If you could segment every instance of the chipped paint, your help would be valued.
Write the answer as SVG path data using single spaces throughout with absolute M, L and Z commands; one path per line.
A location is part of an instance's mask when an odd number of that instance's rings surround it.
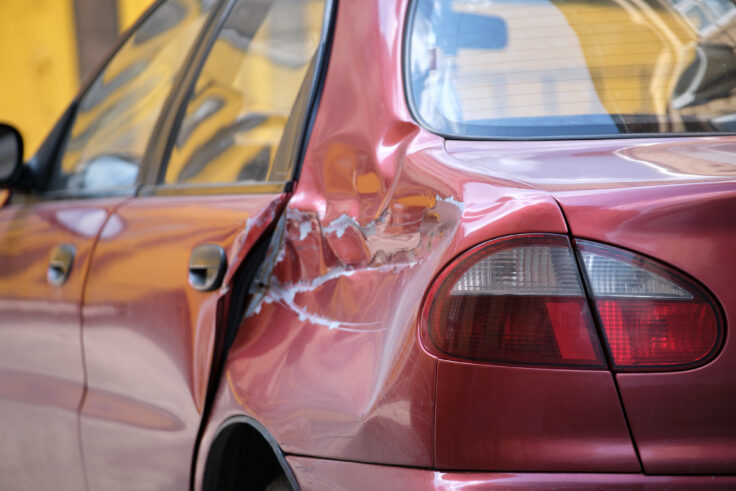
M 312 225 L 311 221 L 305 221 L 299 224 L 299 240 L 304 240 L 312 230 Z
M 279 223 L 266 259 L 251 289 L 252 298 L 244 318 L 249 318 L 261 313 L 263 304 L 279 303 L 296 314 L 301 321 L 328 328 L 356 332 L 385 330 L 380 321 L 360 322 L 334 318 L 310 311 L 296 300 L 298 295 L 316 292 L 320 288 L 341 278 L 349 278 L 360 272 L 395 274 L 406 268 L 412 268 L 420 262 L 418 251 L 421 247 L 424 235 L 428 251 L 432 250 L 432 242 L 446 235 L 440 230 L 448 227 L 453 228 L 457 226 L 465 208 L 464 203 L 452 197 L 437 197 L 416 201 L 420 204 L 433 205 L 424 210 L 421 218 L 404 222 L 392 223 L 392 214 L 390 206 L 376 219 L 362 226 L 356 218 L 344 213 L 324 226 L 316 212 L 288 208 Z M 304 253 L 304 245 L 297 246 L 294 242 L 305 242 L 309 237 L 320 238 L 318 242 L 324 247 L 323 240 L 333 252 L 340 256 L 329 238 L 344 239 L 349 229 L 354 229 L 369 252 L 369 256 L 364 263 L 353 264 L 339 263 L 315 277 L 290 283 L 279 278 L 274 269 L 287 258 L 287 248 L 292 247 Z M 447 204 L 459 211 L 454 213 L 442 208 Z M 445 221 L 437 220 L 437 216 L 448 216 Z M 325 254 L 318 246 L 316 253 Z M 292 233 L 284 232 L 292 229 Z
M 349 227 L 352 227 L 360 229 L 361 228 L 359 222 L 354 218 L 345 214 L 344 214 L 335 219 L 330 224 L 323 228 L 323 234 L 333 234 L 337 236 L 337 238 L 342 238 Z
M 288 308 L 298 315 L 299 320 L 326 327 L 331 330 L 336 329 L 353 332 L 382 331 L 387 328 L 370 327 L 379 325 L 379 321 L 357 323 L 331 319 L 308 311 L 297 303 L 296 298 L 298 294 L 313 292 L 323 286 L 340 278 L 348 278 L 364 270 L 353 269 L 343 266 L 334 269 L 310 281 L 301 281 L 291 284 L 281 284 L 277 278 L 272 276 L 267 289 L 259 296 L 253 298 L 246 312 L 246 318 L 259 314 L 263 304 L 280 303 Z M 397 265 L 389 265 L 373 268 L 372 271 L 384 273 L 397 273 L 404 269 L 416 267 L 417 262 Z

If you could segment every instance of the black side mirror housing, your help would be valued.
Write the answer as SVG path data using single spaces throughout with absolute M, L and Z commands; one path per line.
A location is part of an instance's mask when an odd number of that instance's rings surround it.
M 22 137 L 18 130 L 12 126 L 6 124 L 0 123 L 0 189 L 7 189 L 12 188 L 19 179 L 22 173 L 23 165 L 23 154 L 24 150 Z

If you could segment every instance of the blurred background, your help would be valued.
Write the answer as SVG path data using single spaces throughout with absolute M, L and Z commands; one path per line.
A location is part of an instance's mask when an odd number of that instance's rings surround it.
M 31 156 L 85 80 L 113 47 L 120 34 L 135 22 L 154 0 L 0 0 L 0 51 L 2 58 L 0 66 L 0 120 L 14 125 L 22 132 L 26 146 L 25 157 Z

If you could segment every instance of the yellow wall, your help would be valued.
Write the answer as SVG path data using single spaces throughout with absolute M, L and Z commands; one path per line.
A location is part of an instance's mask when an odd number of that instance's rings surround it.
M 0 63 L 0 121 L 8 122 L 21 129 L 26 145 L 26 156 L 30 156 L 76 92 L 79 83 L 72 0 L 2 0 L 0 4 L 0 52 L 2 56 Z
M 73 0 L 0 0 L 0 75 L 0 121 L 14 124 L 23 134 L 27 158 L 32 154 L 76 93 L 80 82 L 77 53 Z M 131 25 L 142 12 L 151 4 L 153 0 L 118 0 L 118 15 L 121 31 Z
M 153 0 L 118 0 L 118 17 L 120 29 L 120 33 L 131 26 L 138 18 L 151 4 Z

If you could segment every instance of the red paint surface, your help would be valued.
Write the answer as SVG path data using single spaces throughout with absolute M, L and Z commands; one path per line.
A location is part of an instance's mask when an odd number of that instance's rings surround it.
M 201 417 L 201 411 L 214 348 L 216 327 L 222 324 L 221 303 L 227 300 L 233 273 L 255 241 L 272 221 L 284 195 L 253 195 L 245 196 L 139 198 L 128 202 L 112 215 L 102 233 L 91 264 L 83 313 L 83 332 L 88 390 L 81 412 L 81 434 L 90 489 L 187 489 L 189 481 L 188 470 Z M 188 265 L 191 250 L 204 243 L 221 245 L 227 253 L 228 269 L 222 288 L 214 292 L 198 292 L 188 285 Z
M 551 192 L 556 196 L 577 191 L 611 190 L 614 200 L 618 191 L 628 188 L 648 188 L 665 185 L 703 183 L 729 183 L 736 179 L 736 166 L 732 157 L 736 147 L 736 136 L 717 137 L 639 138 L 570 141 L 484 142 L 448 141 L 446 145 L 449 153 L 477 170 Z
M 729 335 L 717 360 L 703 368 L 679 373 L 613 375 L 608 371 L 560 370 L 439 361 L 420 344 L 422 302 L 434 279 L 453 258 L 481 242 L 513 234 L 549 232 L 602 241 L 651 256 L 693 276 L 714 294 L 725 310 L 727 324 L 736 314 L 736 292 L 733 288 L 735 218 L 733 137 L 559 142 L 447 142 L 413 123 L 406 106 L 401 75 L 403 27 L 407 0 L 341 0 L 327 79 L 299 181 L 289 202 L 284 195 L 134 198 L 109 216 L 91 260 L 93 241 L 117 201 L 43 204 L 32 208 L 4 207 L 0 216 L 3 316 L 0 320 L 0 392 L 0 419 L 28 428 L 43 417 L 69 451 L 61 466 L 72 473 L 81 466 L 74 413 L 84 389 L 79 326 L 82 322 L 88 391 L 82 407 L 81 435 L 91 489 L 186 489 L 211 359 L 234 271 L 282 204 L 286 209 L 286 231 L 265 294 L 244 321 L 233 346 L 197 462 L 198 484 L 208 449 L 221 422 L 244 413 L 262 422 L 287 454 L 363 462 L 349 463 L 293 456 L 289 458 L 304 489 L 414 487 L 464 488 L 500 484 L 504 486 L 582 488 L 594 483 L 615 488 L 699 487 L 705 482 L 696 478 L 642 476 L 628 435 L 616 383 L 647 473 L 734 473 L 736 458 L 735 343 Z M 187 264 L 192 248 L 203 243 L 222 244 L 230 264 L 223 288 L 206 295 L 187 287 Z M 77 245 L 78 264 L 91 264 L 87 285 L 77 269 L 63 290 L 51 290 L 44 282 L 49 248 L 67 242 Z M 0 466 L 24 466 L 24 459 L 48 447 L 46 427 L 27 437 L 20 451 L 11 439 L 0 439 Z M 459 473 L 423 469 L 537 472 L 533 474 Z M 34 327 L 33 350 L 17 331 Z M 727 488 L 735 483 L 723 477 L 706 481 Z M 58 468 L 47 467 L 48 479 L 54 479 Z
M 733 416 L 736 405 L 736 342 L 729 332 L 736 315 L 736 291 L 733 287 L 736 258 L 733 245 L 736 239 L 736 190 L 732 183 L 701 184 L 625 190 L 616 192 L 570 193 L 559 198 L 566 209 L 573 233 L 579 236 L 613 243 L 659 259 L 691 275 L 710 289 L 724 309 L 726 317 L 726 338 L 722 350 L 713 362 L 699 369 L 673 373 L 619 374 L 617 378 L 636 442 L 639 447 L 645 470 L 652 473 L 736 473 L 736 420 Z
M 8 205 L 0 210 L 0 473 L 6 485 L 11 485 L 7 476 L 12 476 L 12 485 L 19 489 L 42 489 L 75 490 L 84 489 L 83 465 L 78 436 L 77 410 L 83 396 L 85 384 L 80 331 L 80 309 L 85 279 L 95 238 L 120 199 L 110 199 Z M 52 249 L 63 244 L 75 246 L 76 254 L 67 282 L 59 287 L 52 286 L 46 279 Z
M 594 472 L 604 470 L 608 472 L 640 472 L 640 467 L 633 449 L 611 374 L 606 371 L 572 370 L 553 370 L 492 366 L 479 367 L 466 363 L 440 361 L 438 369 L 436 422 L 437 467 L 441 469 L 490 470 Z
M 424 469 L 384 466 L 347 462 L 341 462 L 289 456 L 288 461 L 295 473 L 303 491 L 328 491 L 348 489 L 357 491 L 383 489 L 435 489 L 440 491 L 502 489 L 609 490 L 699 490 L 704 488 L 730 490 L 736 486 L 736 477 L 646 476 L 641 474 L 531 473 L 499 473 L 443 472 Z
M 736 258 L 733 245 L 736 240 L 736 162 L 733 158 L 736 139 L 732 137 L 693 138 L 568 142 L 564 144 L 547 142 L 504 143 L 448 142 L 448 150 L 456 157 L 496 175 L 502 175 L 552 193 L 564 209 L 573 236 L 623 247 L 666 263 L 693 277 L 712 292 L 724 310 L 726 318 L 725 342 L 720 353 L 713 362 L 701 368 L 673 373 L 618 374 L 616 378 L 629 422 L 647 473 L 733 474 L 736 470 L 736 379 L 736 342 L 730 334 L 730 327 L 736 317 L 736 291 L 733 287 Z

